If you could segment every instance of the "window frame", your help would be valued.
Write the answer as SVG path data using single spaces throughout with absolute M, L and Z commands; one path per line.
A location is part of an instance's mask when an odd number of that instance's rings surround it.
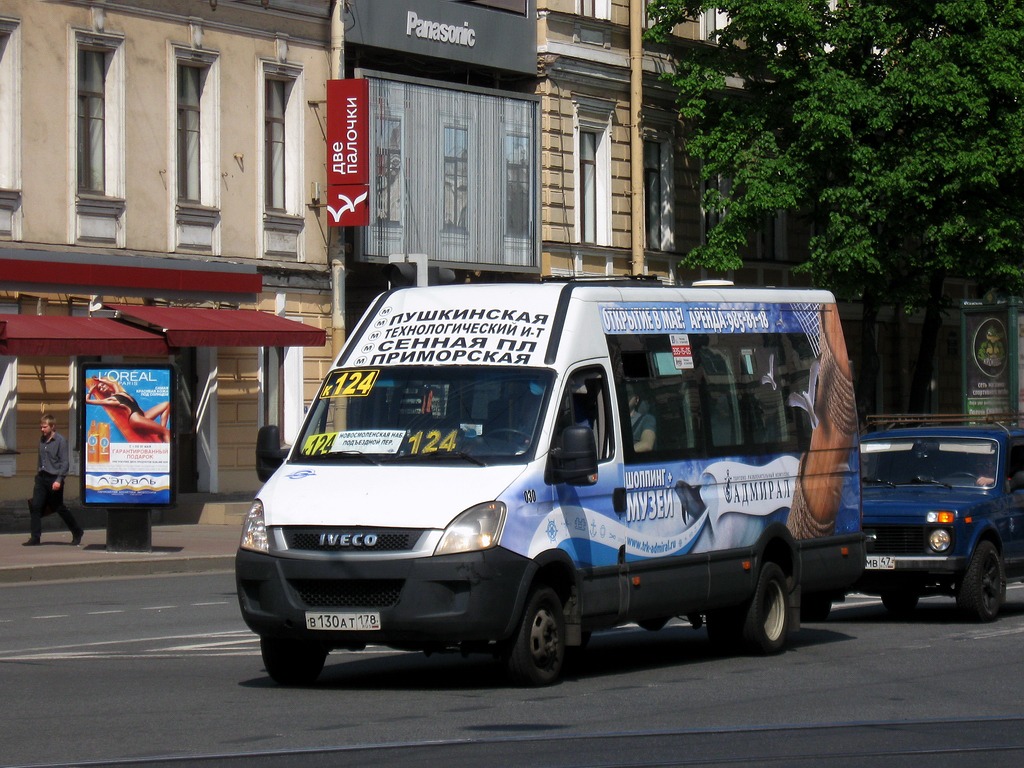
M 575 133 L 574 161 L 575 182 L 574 188 L 576 242 L 582 244 L 611 246 L 611 126 L 614 104 L 605 101 L 576 96 L 575 101 Z M 586 205 L 588 195 L 584 185 L 584 135 L 593 136 L 595 141 L 593 162 L 594 178 L 592 203 L 594 233 L 588 233 L 585 229 L 590 213 Z

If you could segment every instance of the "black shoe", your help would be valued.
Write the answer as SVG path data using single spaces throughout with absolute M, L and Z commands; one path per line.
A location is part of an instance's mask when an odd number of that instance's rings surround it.
M 71 545 L 76 547 L 81 544 L 84 533 L 84 531 L 80 531 L 80 532 L 73 534 Z
M 41 543 L 39 538 L 33 537 L 23 543 L 23 546 L 39 546 Z

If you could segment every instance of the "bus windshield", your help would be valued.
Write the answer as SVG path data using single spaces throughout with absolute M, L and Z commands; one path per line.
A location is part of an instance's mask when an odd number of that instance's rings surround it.
M 524 462 L 533 455 L 543 406 L 554 377 L 551 371 L 539 369 L 511 369 L 492 366 L 413 366 L 386 368 L 340 369 L 332 371 L 323 382 L 298 442 L 297 461 L 442 461 L 461 458 L 481 465 Z

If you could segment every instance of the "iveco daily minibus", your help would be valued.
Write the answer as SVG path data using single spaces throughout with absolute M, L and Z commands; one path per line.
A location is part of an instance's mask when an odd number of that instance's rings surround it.
M 282 461 L 275 427 L 260 431 L 259 461 L 279 464 L 251 505 L 236 560 L 237 591 L 244 620 L 258 636 L 269 676 L 286 685 L 316 680 L 330 651 L 377 645 L 424 651 L 487 652 L 502 660 L 515 682 L 538 686 L 558 680 L 568 648 L 583 646 L 593 631 L 629 623 L 654 631 L 674 617 L 686 617 L 719 647 L 774 654 L 799 625 L 800 608 L 822 615 L 863 570 L 856 416 L 849 362 L 834 299 L 827 291 L 662 286 L 633 280 L 401 288 L 379 296 L 353 331 L 310 406 L 300 436 Z

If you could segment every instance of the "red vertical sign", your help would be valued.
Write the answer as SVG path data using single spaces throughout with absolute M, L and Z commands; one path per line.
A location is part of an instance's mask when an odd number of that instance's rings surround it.
M 328 225 L 333 226 L 365 226 L 369 220 L 368 204 L 369 200 L 369 82 L 363 79 L 328 80 L 327 87 L 327 149 Z

